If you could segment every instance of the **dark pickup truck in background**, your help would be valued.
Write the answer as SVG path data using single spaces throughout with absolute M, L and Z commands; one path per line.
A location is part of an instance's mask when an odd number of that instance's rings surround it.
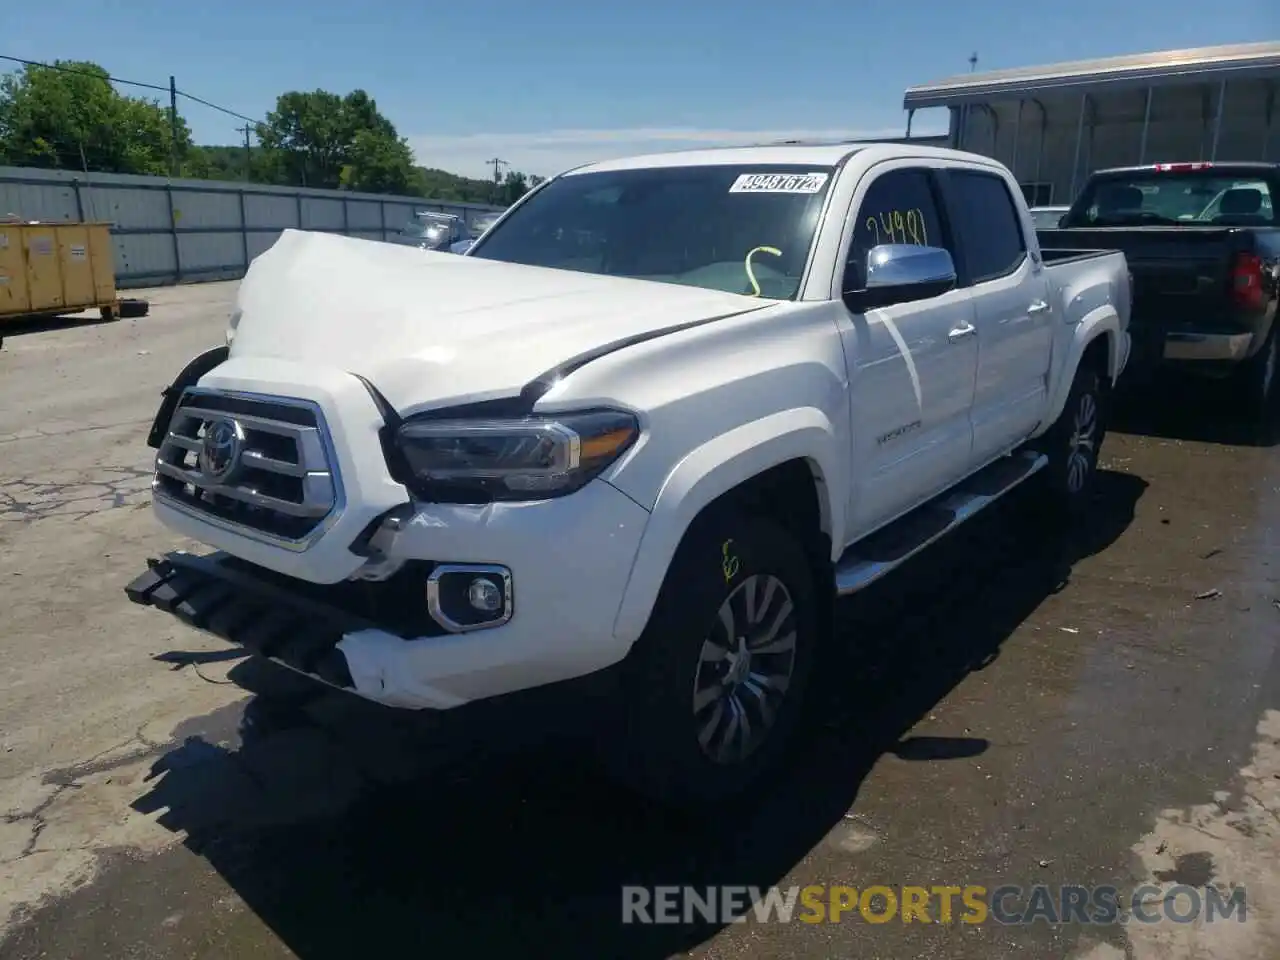
M 1280 163 L 1170 163 L 1099 171 L 1091 177 L 1056 229 L 1037 230 L 1042 249 L 1063 251 L 1102 247 L 1124 251 L 1132 277 L 1131 357 L 1126 378 L 1172 365 L 1210 375 L 1236 377 L 1259 413 L 1272 413 L 1278 388 L 1277 304 L 1280 299 Z

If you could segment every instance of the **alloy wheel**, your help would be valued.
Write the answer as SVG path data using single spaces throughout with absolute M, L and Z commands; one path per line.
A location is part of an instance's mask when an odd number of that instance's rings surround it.
M 796 664 L 797 626 L 793 600 L 783 581 L 771 574 L 746 577 L 722 603 L 711 631 L 704 641 L 694 679 L 692 703 L 698 742 L 704 754 L 715 763 L 728 764 L 744 761 L 767 739 L 788 691 Z
M 1091 469 L 1095 452 L 1098 427 L 1098 399 L 1093 393 L 1087 392 L 1080 396 L 1074 418 L 1067 464 L 1067 488 L 1071 494 L 1079 493 L 1084 487 Z

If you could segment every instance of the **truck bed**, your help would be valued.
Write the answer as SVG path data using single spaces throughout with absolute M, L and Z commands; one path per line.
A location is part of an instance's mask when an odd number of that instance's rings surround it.
M 1258 253 L 1268 260 L 1280 255 L 1280 229 L 1272 227 L 1155 225 L 1147 226 L 1048 229 L 1037 231 L 1046 263 L 1053 257 L 1071 257 L 1083 247 L 1105 246 L 1124 251 L 1132 278 L 1132 331 L 1139 356 L 1149 365 L 1159 361 L 1167 338 L 1190 331 L 1233 332 L 1250 329 L 1230 300 L 1233 264 L 1241 253 Z
M 1075 263 L 1100 258 L 1119 252 L 1115 249 L 1093 248 L 1072 248 L 1068 247 L 1047 249 L 1042 246 L 1041 257 L 1044 264 L 1050 268 L 1068 263 Z

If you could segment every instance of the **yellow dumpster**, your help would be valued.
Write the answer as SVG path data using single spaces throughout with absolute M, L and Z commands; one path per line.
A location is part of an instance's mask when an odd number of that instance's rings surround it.
M 98 307 L 105 320 L 121 317 L 121 304 L 115 286 L 114 260 L 108 223 L 24 222 L 0 220 L 0 320 L 30 315 L 70 313 Z M 130 308 L 125 313 L 137 313 Z

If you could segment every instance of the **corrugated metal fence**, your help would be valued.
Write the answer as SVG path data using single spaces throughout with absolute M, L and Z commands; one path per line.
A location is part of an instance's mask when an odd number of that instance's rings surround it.
M 240 277 L 251 260 L 273 244 L 284 228 L 299 228 L 383 240 L 400 229 L 419 210 L 455 213 L 468 221 L 498 207 L 472 203 L 221 181 L 171 179 L 130 175 L 70 172 L 0 166 L 0 218 L 11 213 L 25 220 L 70 221 L 105 221 L 112 224 L 117 282 L 122 288 Z

